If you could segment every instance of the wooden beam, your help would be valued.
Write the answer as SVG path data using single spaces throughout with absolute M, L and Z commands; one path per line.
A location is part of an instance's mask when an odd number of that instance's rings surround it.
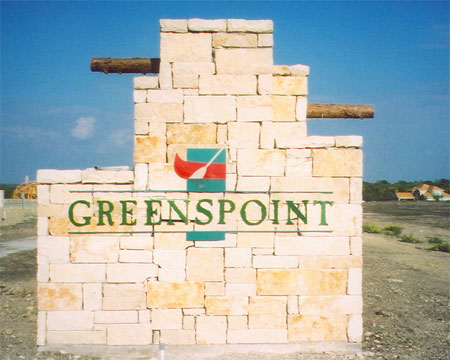
M 307 106 L 307 119 L 316 119 L 321 118 L 325 119 L 346 118 L 361 119 L 374 117 L 374 107 L 371 105 L 357 105 L 325 104 L 321 104 L 309 103 Z
M 159 69 L 160 59 L 158 58 L 92 58 L 90 66 L 92 72 L 102 72 L 106 74 L 111 73 L 140 73 L 144 74 L 151 73 L 159 73 Z

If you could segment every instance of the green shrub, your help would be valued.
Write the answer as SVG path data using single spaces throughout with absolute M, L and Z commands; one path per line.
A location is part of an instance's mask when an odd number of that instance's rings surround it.
M 402 235 L 399 241 L 403 242 L 412 243 L 422 243 L 425 241 L 419 240 L 421 239 L 415 237 L 412 235 Z
M 384 234 L 399 237 L 402 231 L 402 229 L 400 226 L 394 225 L 389 225 L 387 226 L 386 226 L 382 229 Z
M 448 242 L 444 242 L 442 243 L 434 243 L 434 245 L 428 248 L 427 249 L 427 250 L 438 251 L 449 253 L 450 251 L 450 245 Z
M 444 243 L 444 240 L 441 238 L 437 236 L 432 236 L 427 238 L 428 239 L 428 243 L 435 244 L 440 244 Z
M 383 233 L 382 229 L 374 225 L 366 224 L 364 224 L 362 228 L 363 228 L 363 232 L 370 233 L 374 233 L 378 234 Z

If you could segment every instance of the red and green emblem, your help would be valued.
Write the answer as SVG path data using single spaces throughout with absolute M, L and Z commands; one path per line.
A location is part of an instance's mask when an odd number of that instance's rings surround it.
M 192 192 L 226 192 L 226 152 L 224 148 L 218 149 L 200 149 L 194 148 L 187 150 L 187 159 L 183 160 L 176 154 L 174 162 L 174 169 L 178 176 L 187 180 L 187 191 Z M 225 232 L 221 231 L 188 231 L 186 234 L 186 240 L 191 241 L 208 241 L 217 240 L 215 241 L 225 240 Z
M 187 149 L 187 159 L 183 160 L 177 155 L 175 156 L 174 165 L 175 172 L 182 178 L 187 179 L 187 191 L 194 192 L 226 192 L 226 153 L 224 148 L 220 149 Z

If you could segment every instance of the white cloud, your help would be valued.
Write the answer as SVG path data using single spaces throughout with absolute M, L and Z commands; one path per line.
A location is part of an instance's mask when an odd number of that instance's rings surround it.
M 92 136 L 94 131 L 94 125 L 96 121 L 97 120 L 93 117 L 81 117 L 76 120 L 76 126 L 72 129 L 71 133 L 73 137 L 83 140 L 88 138 Z
M 109 140 L 115 145 L 117 146 L 121 146 L 126 144 L 131 143 L 132 139 L 133 139 L 131 133 L 129 129 L 118 129 L 118 130 L 112 133 L 108 136 Z
M 30 126 L 16 125 L 18 126 L 8 126 L 0 128 L 0 133 L 12 136 L 18 139 L 22 140 L 26 140 L 48 138 L 55 139 L 61 136 L 58 132 L 42 128 Z

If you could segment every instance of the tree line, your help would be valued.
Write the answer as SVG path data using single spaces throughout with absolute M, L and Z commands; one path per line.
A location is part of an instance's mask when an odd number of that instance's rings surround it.
M 386 180 L 380 180 L 373 183 L 363 181 L 363 201 L 384 201 L 397 200 L 395 193 L 398 192 L 411 192 L 412 187 L 419 185 L 423 183 L 440 187 L 446 192 L 449 193 L 450 191 L 450 179 L 439 179 L 441 180 L 431 181 L 428 180 L 424 181 L 407 181 L 401 180 L 395 183 L 390 183 Z
M 12 197 L 14 190 L 18 185 L 19 184 L 0 184 L 0 190 L 4 190 L 4 197 L 7 198 L 12 198 Z

